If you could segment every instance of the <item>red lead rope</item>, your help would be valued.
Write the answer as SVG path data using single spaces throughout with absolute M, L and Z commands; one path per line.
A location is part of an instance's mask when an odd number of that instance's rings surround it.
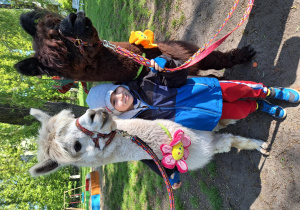
M 236 8 L 239 1 L 240 0 L 236 0 L 233 6 L 228 14 L 226 18 L 215 35 L 202 47 L 191 57 L 182 65 L 178 67 L 174 68 L 166 68 L 163 70 L 168 71 L 174 71 L 184 69 L 189 67 L 195 64 L 203 59 L 208 55 L 215 49 L 224 41 L 225 41 L 228 36 L 243 24 L 243 23 L 249 16 L 253 6 L 254 2 L 254 0 L 248 0 L 248 4 L 245 12 L 242 18 L 235 28 L 233 30 L 223 37 L 207 48 L 206 48 L 212 41 L 220 32 L 228 21 L 232 15 Z M 116 52 L 130 58 L 143 65 L 146 66 L 150 67 L 150 60 L 132 52 L 125 49 L 119 46 L 115 48 Z

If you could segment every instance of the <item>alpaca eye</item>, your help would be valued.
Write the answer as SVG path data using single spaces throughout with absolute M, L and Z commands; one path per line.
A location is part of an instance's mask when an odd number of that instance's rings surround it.
M 81 142 L 76 141 L 75 145 L 74 146 L 75 151 L 78 152 L 80 151 L 82 147 L 80 143 Z

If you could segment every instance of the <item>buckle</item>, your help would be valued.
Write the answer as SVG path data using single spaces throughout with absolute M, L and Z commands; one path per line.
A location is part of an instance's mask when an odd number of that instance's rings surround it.
M 83 45 L 85 43 L 80 39 L 75 39 L 74 45 L 77 47 L 79 47 Z
M 115 51 L 116 50 L 116 46 L 112 44 L 108 41 L 107 40 L 103 40 L 102 43 L 104 47 L 109 48 L 110 48 Z

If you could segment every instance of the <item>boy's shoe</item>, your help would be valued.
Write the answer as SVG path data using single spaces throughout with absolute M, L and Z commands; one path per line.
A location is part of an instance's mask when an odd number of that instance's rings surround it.
M 286 117 L 286 110 L 283 108 L 277 105 L 272 104 L 269 102 L 265 100 L 259 100 L 257 101 L 258 105 L 258 110 L 262 111 L 269 114 L 270 115 L 276 118 L 282 119 Z
M 270 91 L 270 95 L 266 98 L 271 98 L 278 99 L 286 101 L 293 103 L 297 103 L 300 102 L 300 93 L 296 90 L 290 88 L 274 87 L 270 87 L 268 88 Z
M 173 171 L 175 172 L 168 177 L 169 179 L 169 181 L 173 189 L 176 189 L 180 187 L 181 184 L 180 179 L 180 175 L 178 171 Z M 175 188 L 174 188 L 174 184 L 179 184 L 179 186 L 178 186 Z

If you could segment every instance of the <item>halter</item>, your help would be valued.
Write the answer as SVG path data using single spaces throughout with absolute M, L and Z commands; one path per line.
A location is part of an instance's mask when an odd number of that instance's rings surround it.
M 68 37 L 64 36 L 60 30 L 59 31 L 60 35 L 71 42 L 75 45 L 75 47 L 79 48 L 79 49 L 82 55 L 84 51 L 84 46 L 89 47 L 96 46 L 94 45 L 99 45 L 103 42 L 99 39 L 96 43 L 92 44 L 89 44 L 89 43 L 82 40 L 78 38 Z
M 79 118 L 77 118 L 76 123 L 76 127 L 81 131 L 87 135 L 92 139 L 94 143 L 96 148 L 100 149 L 99 143 L 98 139 L 101 138 L 106 139 L 104 138 L 109 138 L 105 143 L 105 145 L 103 149 L 107 147 L 110 144 L 116 133 L 116 131 L 112 131 L 112 132 L 108 134 L 104 134 L 96 132 L 93 132 L 87 129 L 80 125 L 79 120 Z M 97 135 L 94 139 L 93 136 L 96 134 Z

